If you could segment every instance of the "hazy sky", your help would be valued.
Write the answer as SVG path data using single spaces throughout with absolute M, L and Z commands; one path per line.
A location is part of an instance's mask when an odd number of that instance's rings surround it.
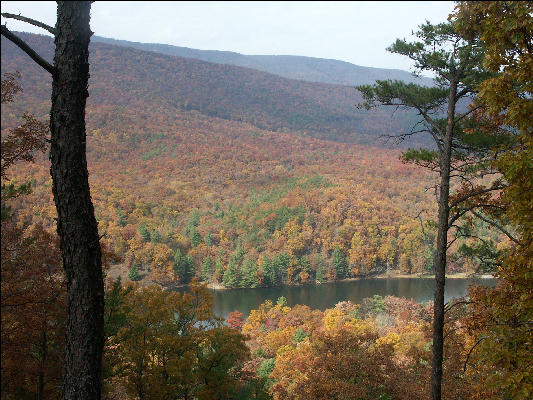
M 411 31 L 427 19 L 433 23 L 444 22 L 454 6 L 453 2 L 428 1 L 422 2 L 172 2 L 127 2 L 97 1 L 92 4 L 91 27 L 97 36 L 141 42 L 161 43 L 207 50 L 227 50 L 247 54 L 276 54 L 299 55 L 342 60 L 364 66 L 410 70 L 411 64 L 405 57 L 388 53 L 385 49 L 397 38 L 412 38 Z M 56 2 L 1 1 L 2 12 L 18 13 L 51 25 L 56 23 Z M 2 24 L 7 23 L 9 29 L 48 34 L 44 30 L 17 21 L 2 19 Z

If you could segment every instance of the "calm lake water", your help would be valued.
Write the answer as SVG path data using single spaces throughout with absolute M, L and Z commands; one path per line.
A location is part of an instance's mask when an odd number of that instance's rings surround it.
M 348 300 L 358 304 L 362 299 L 378 294 L 382 296 L 391 295 L 410 298 L 417 302 L 425 302 L 433 300 L 434 278 L 369 278 L 361 280 L 326 283 L 314 286 L 301 286 L 266 288 L 221 290 L 211 291 L 214 297 L 214 310 L 216 315 L 226 318 L 231 311 L 238 310 L 247 317 L 251 309 L 255 309 L 266 300 L 271 300 L 275 303 L 278 297 L 283 296 L 287 299 L 288 305 L 304 304 L 313 309 L 325 310 L 332 307 L 338 302 Z M 455 297 L 461 297 L 465 295 L 468 288 L 473 282 L 493 287 L 496 283 L 496 279 L 446 279 L 445 301 Z

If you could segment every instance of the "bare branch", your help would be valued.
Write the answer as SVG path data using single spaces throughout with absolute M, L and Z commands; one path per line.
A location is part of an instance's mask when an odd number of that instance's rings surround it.
M 460 203 L 465 201 L 475 196 L 492 191 L 496 190 L 500 190 L 504 188 L 503 186 L 499 185 L 495 186 L 493 186 L 471 193 L 460 198 L 454 201 L 450 204 L 450 209 L 454 207 Z
M 455 119 L 454 123 L 456 123 L 464 118 L 473 112 L 481 108 L 483 106 L 477 106 L 475 107 L 474 107 L 467 112 L 463 114 L 462 114 L 457 118 Z
M 480 214 L 475 211 L 471 210 L 472 214 L 473 214 L 478 218 L 487 223 L 493 226 L 499 230 L 503 233 L 512 241 L 522 247 L 522 243 L 511 235 L 511 234 L 500 225 L 494 221 L 487 219 Z
M 55 36 L 56 33 L 55 28 L 52 27 L 36 20 L 19 15 L 17 15 L 9 13 L 1 13 L 2 17 L 9 18 L 19 20 L 47 30 Z
M 469 305 L 467 304 L 472 304 L 475 302 L 471 301 L 463 300 L 465 301 L 458 301 L 451 304 L 449 302 L 445 307 L 444 313 L 448 312 L 454 307 L 458 305 L 464 304 Z
M 475 348 L 476 347 L 484 340 L 488 338 L 487 336 L 483 336 L 478 340 L 470 350 L 465 360 L 463 371 L 464 374 L 466 372 L 467 364 L 472 353 Z
M 449 241 L 446 248 L 447 250 L 451 248 L 451 247 L 459 237 L 460 236 L 456 236 L 451 240 Z M 459 230 L 459 227 L 455 225 L 451 225 L 449 229 L 451 229 L 453 227 Z
M 475 208 L 480 206 L 477 205 L 474 205 L 456 212 L 450 220 L 448 226 L 448 228 L 452 226 L 455 221 L 456 221 L 465 214 L 469 211 L 471 211 Z
M 7 27 L 2 25 L 1 27 L 1 34 L 11 41 L 27 54 L 31 58 L 38 64 L 47 71 L 53 75 L 55 72 L 55 68 L 45 60 L 38 54 L 28 45 L 22 40 L 15 35 L 10 31 L 9 31 Z

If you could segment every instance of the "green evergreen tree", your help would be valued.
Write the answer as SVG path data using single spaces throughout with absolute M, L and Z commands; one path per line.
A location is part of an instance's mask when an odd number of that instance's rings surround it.
M 229 287 L 238 287 L 239 285 L 240 278 L 239 273 L 239 268 L 234 261 L 230 261 L 225 271 L 224 270 L 223 280 L 222 282 L 224 286 Z
M 290 264 L 290 256 L 287 252 L 283 252 L 273 257 L 272 262 L 272 267 L 271 280 L 273 285 L 278 285 L 282 284 L 283 280 L 283 276 L 284 276 Z
M 264 282 L 265 286 L 271 286 L 275 285 L 275 274 L 273 264 L 271 259 L 267 256 L 265 256 L 263 260 L 262 268 L 264 277 Z
M 236 265 L 240 265 L 242 263 L 244 256 L 246 253 L 246 252 L 239 242 L 236 248 L 235 252 L 232 255 L 230 260 L 234 262 Z
M 120 207 L 118 207 L 117 210 L 118 221 L 118 225 L 121 227 L 124 227 L 127 223 L 127 218 Z
M 239 243 L 230 258 L 229 264 L 224 273 L 223 278 L 223 282 L 224 286 L 229 287 L 239 287 L 241 282 L 241 266 L 244 256 L 246 252 L 243 247 Z
M 346 277 L 348 270 L 348 263 L 345 256 L 339 248 L 335 248 L 332 253 L 333 263 L 335 269 L 337 274 L 337 279 L 342 279 Z
M 300 260 L 300 265 L 303 271 L 307 273 L 311 272 L 310 271 L 310 263 L 307 256 L 302 256 Z
M 224 273 L 224 269 L 222 255 L 223 257 L 223 251 L 221 250 L 215 264 L 213 276 L 212 274 L 212 281 L 216 283 L 220 283 L 223 278 Z
M 241 278 L 240 287 L 249 287 L 253 288 L 257 286 L 258 281 L 256 275 L 258 268 L 257 264 L 250 258 L 246 258 L 242 264 L 241 271 Z
M 194 266 L 192 257 L 189 255 L 186 256 L 182 255 L 181 250 L 178 248 L 175 253 L 174 258 L 174 270 L 177 274 L 179 276 L 180 282 L 185 283 L 189 283 L 194 275 Z
M 198 246 L 201 242 L 202 244 L 202 237 L 200 233 L 198 231 L 196 227 L 192 227 L 190 231 L 190 236 L 189 236 L 191 244 L 191 245 L 193 248 Z
M 188 281 L 189 281 L 193 278 L 195 274 L 194 260 L 192 256 L 193 255 L 188 254 L 187 255 L 185 258 L 186 259 L 187 271 Z
M 140 278 L 137 266 L 135 263 L 136 262 L 132 262 L 129 273 L 128 274 L 128 278 L 133 281 L 136 281 L 140 279 Z
M 151 236 L 151 241 L 154 243 L 161 243 L 163 239 L 161 234 L 160 234 L 158 230 L 154 230 Z
M 206 282 L 208 282 L 211 278 L 214 271 L 213 272 L 214 265 L 212 260 L 208 255 L 202 262 L 201 271 L 202 275 L 202 279 Z
M 317 267 L 316 276 L 316 280 L 321 283 L 324 281 L 324 268 L 322 263 L 319 263 Z
M 206 236 L 206 244 L 209 248 L 210 247 L 213 245 L 213 241 L 211 232 L 208 232 Z
M 215 266 L 215 271 L 220 271 L 218 272 L 222 273 L 224 269 L 223 264 L 222 258 L 220 255 L 217 259 Z
M 198 209 L 194 209 L 189 216 L 184 233 L 186 237 L 187 235 L 189 238 L 193 229 L 198 227 L 200 222 L 200 213 Z
M 141 236 L 146 242 L 150 242 L 151 241 L 151 237 L 150 233 L 146 227 L 145 224 L 143 224 L 139 226 L 139 232 Z

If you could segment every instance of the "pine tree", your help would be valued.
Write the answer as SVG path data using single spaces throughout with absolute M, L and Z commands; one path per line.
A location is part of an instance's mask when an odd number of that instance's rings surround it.
M 213 241 L 211 232 L 208 232 L 206 236 L 206 244 L 209 248 L 210 247 L 213 245 Z
M 235 263 L 233 259 L 228 265 L 224 273 L 222 282 L 224 286 L 229 287 L 238 287 L 239 285 L 240 278 L 239 273 L 239 269 L 236 263 Z
M 481 191 L 450 201 L 450 181 L 455 176 L 459 176 L 473 188 L 475 183 L 470 178 L 484 174 L 482 168 L 472 168 L 472 164 L 481 167 L 489 161 L 490 149 L 497 138 L 484 139 L 484 134 L 473 129 L 464 129 L 466 118 L 475 108 L 461 115 L 456 114 L 456 106 L 461 99 L 467 99 L 474 94 L 479 83 L 490 76 L 482 67 L 484 48 L 477 38 L 464 39 L 457 33 L 455 23 L 443 23 L 435 25 L 425 22 L 416 33 L 419 41 L 413 42 L 398 39 L 387 50 L 394 53 L 405 55 L 415 62 L 416 72 L 429 71 L 435 75 L 435 86 L 429 87 L 398 81 L 377 81 L 375 85 L 358 86 L 365 100 L 364 107 L 369 108 L 378 104 L 415 110 L 422 121 L 410 132 L 396 137 L 401 140 L 416 134 L 430 135 L 436 144 L 431 149 L 410 149 L 402 155 L 403 162 L 411 162 L 438 172 L 440 179 L 438 187 L 438 228 L 434 262 L 435 280 L 431 393 L 431 400 L 440 400 L 443 368 L 444 291 L 448 243 L 448 234 L 456 221 L 468 212 L 473 212 L 471 207 L 464 206 L 465 201 L 488 190 Z M 500 189 L 496 183 L 490 190 Z
M 324 264 L 320 263 L 317 268 L 316 275 L 316 282 L 317 280 L 320 284 L 321 283 L 324 281 L 324 276 L 323 265 Z
M 252 288 L 257 286 L 257 277 L 256 275 L 258 268 L 257 264 L 250 258 L 246 258 L 242 264 L 241 273 L 241 278 L 240 287 L 250 287 Z
M 128 274 L 128 278 L 133 281 L 136 281 L 140 279 L 138 269 L 136 264 L 134 263 L 136 262 L 132 262 L 129 273 Z
M 265 286 L 271 286 L 275 285 L 275 274 L 273 265 L 272 261 L 269 256 L 264 256 L 263 260 L 262 267 L 264 278 L 264 282 Z
M 333 264 L 335 268 L 337 275 L 337 279 L 341 279 L 345 278 L 348 271 L 348 263 L 345 256 L 344 255 L 340 249 L 336 247 L 332 252 Z
M 290 255 L 284 252 L 273 257 L 272 262 L 271 279 L 272 285 L 278 285 L 282 284 L 283 280 L 283 276 L 287 270 L 290 264 Z
M 189 283 L 194 275 L 194 266 L 192 258 L 190 255 L 186 256 L 182 255 L 181 250 L 178 248 L 175 253 L 174 258 L 174 270 L 179 277 L 181 283 Z
M 193 248 L 198 246 L 201 242 L 202 244 L 202 237 L 200 233 L 198 231 L 196 227 L 192 227 L 190 231 L 190 239 L 191 245 Z
M 214 265 L 212 259 L 208 256 L 203 260 L 202 265 L 202 271 L 201 269 L 202 274 L 202 278 L 205 282 L 209 282 L 210 279 L 213 273 L 213 269 Z
M 151 240 L 154 244 L 161 243 L 163 239 L 162 236 L 158 230 L 154 230 L 151 236 Z
M 102 358 L 104 339 L 104 287 L 100 238 L 90 192 L 87 169 L 85 112 L 89 78 L 89 44 L 92 33 L 90 27 L 90 12 L 91 2 L 85 1 L 66 2 L 60 0 L 57 5 L 57 19 L 55 27 L 18 15 L 9 15 L 10 18 L 20 19 L 45 29 L 54 35 L 55 48 L 53 65 L 51 65 L 19 38 L 2 25 L 1 34 L 13 42 L 52 76 L 52 89 L 50 119 L 50 151 L 52 190 L 57 212 L 57 230 L 60 238 L 63 266 L 67 282 L 67 294 L 66 348 L 64 358 L 63 399 L 99 399 L 101 394 Z
M 146 242 L 150 242 L 151 241 L 151 237 L 150 233 L 144 224 L 143 224 L 139 226 L 139 232 L 141 236 Z

